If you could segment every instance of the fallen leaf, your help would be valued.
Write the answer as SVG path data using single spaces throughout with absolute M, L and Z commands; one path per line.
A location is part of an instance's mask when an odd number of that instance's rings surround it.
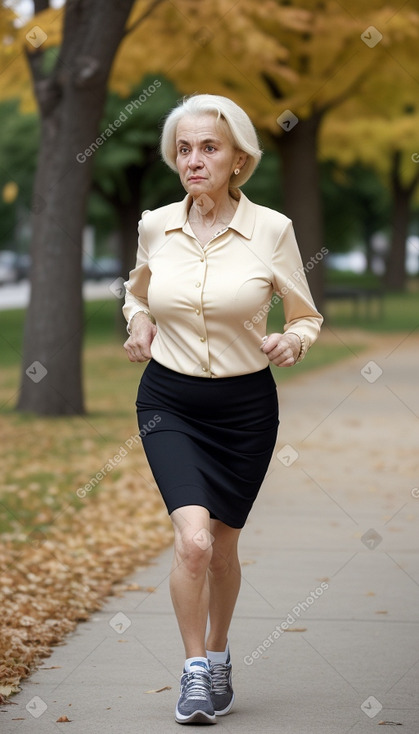
M 158 693 L 167 690 L 171 690 L 171 686 L 164 686 L 163 688 L 145 691 L 146 694 L 154 693 Z
M 4 698 L 4 696 L 8 696 L 12 693 L 16 692 L 20 689 L 15 684 L 11 684 L 9 685 L 0 685 L 0 702 L 1 704 L 9 702 Z
M 47 666 L 42 666 L 42 670 L 46 670 L 59 669 L 62 667 L 60 666 L 53 666 L 45 667 Z
M 244 560 L 242 561 L 241 562 L 241 566 L 251 565 L 256 563 L 256 561 L 254 560 Z
M 57 723 L 70 722 L 70 721 L 66 715 L 59 717 L 56 721 Z
M 296 628 L 288 628 L 283 631 L 287 632 L 304 632 L 308 629 L 306 628 L 300 628 L 294 627 Z
M 375 614 L 380 614 L 384 615 L 388 614 L 388 611 L 386 610 L 377 610 L 376 609 Z
M 376 592 L 370 591 L 366 593 L 366 596 L 370 596 L 372 597 L 376 595 L 375 593 Z

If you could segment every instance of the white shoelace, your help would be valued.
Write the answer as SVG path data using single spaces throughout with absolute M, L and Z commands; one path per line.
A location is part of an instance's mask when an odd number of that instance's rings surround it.
M 212 687 L 213 691 L 217 694 L 224 693 L 228 685 L 230 667 L 222 663 L 216 663 L 211 665 Z
M 206 700 L 209 692 L 209 683 L 207 679 L 209 674 L 202 673 L 199 671 L 187 673 L 185 688 L 185 694 L 188 699 Z

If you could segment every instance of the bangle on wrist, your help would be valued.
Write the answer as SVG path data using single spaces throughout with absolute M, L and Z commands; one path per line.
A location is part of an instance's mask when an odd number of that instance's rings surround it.
M 131 335 L 132 331 L 131 330 L 131 326 L 130 326 L 132 321 L 138 313 L 143 313 L 149 317 L 150 319 L 150 312 L 148 309 L 142 308 L 137 311 L 136 311 L 129 321 L 126 328 L 129 335 Z

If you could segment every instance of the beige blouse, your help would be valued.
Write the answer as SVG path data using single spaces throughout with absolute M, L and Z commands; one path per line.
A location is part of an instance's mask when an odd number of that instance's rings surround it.
M 318 335 L 323 319 L 315 307 L 307 283 L 291 221 L 281 213 L 253 203 L 240 191 L 239 203 L 229 226 L 202 247 L 196 238 L 186 217 L 193 199 L 189 194 L 181 201 L 150 211 L 144 211 L 139 226 L 139 240 L 136 265 L 129 275 L 123 312 L 129 324 L 134 315 L 144 309 L 149 310 L 157 326 L 157 332 L 151 346 L 152 357 L 164 366 L 187 375 L 218 378 L 255 372 L 264 369 L 269 363 L 267 356 L 259 349 L 266 332 L 267 313 L 275 302 L 283 301 L 285 318 L 284 330 L 299 335 L 302 340 L 301 360 Z

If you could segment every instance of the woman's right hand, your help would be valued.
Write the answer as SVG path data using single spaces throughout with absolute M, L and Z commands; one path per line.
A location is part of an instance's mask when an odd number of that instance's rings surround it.
M 146 314 L 142 312 L 138 312 L 131 320 L 131 334 L 123 345 L 128 357 L 131 362 L 143 362 L 148 360 L 152 357 L 150 349 L 151 345 L 158 328 L 154 325 Z

